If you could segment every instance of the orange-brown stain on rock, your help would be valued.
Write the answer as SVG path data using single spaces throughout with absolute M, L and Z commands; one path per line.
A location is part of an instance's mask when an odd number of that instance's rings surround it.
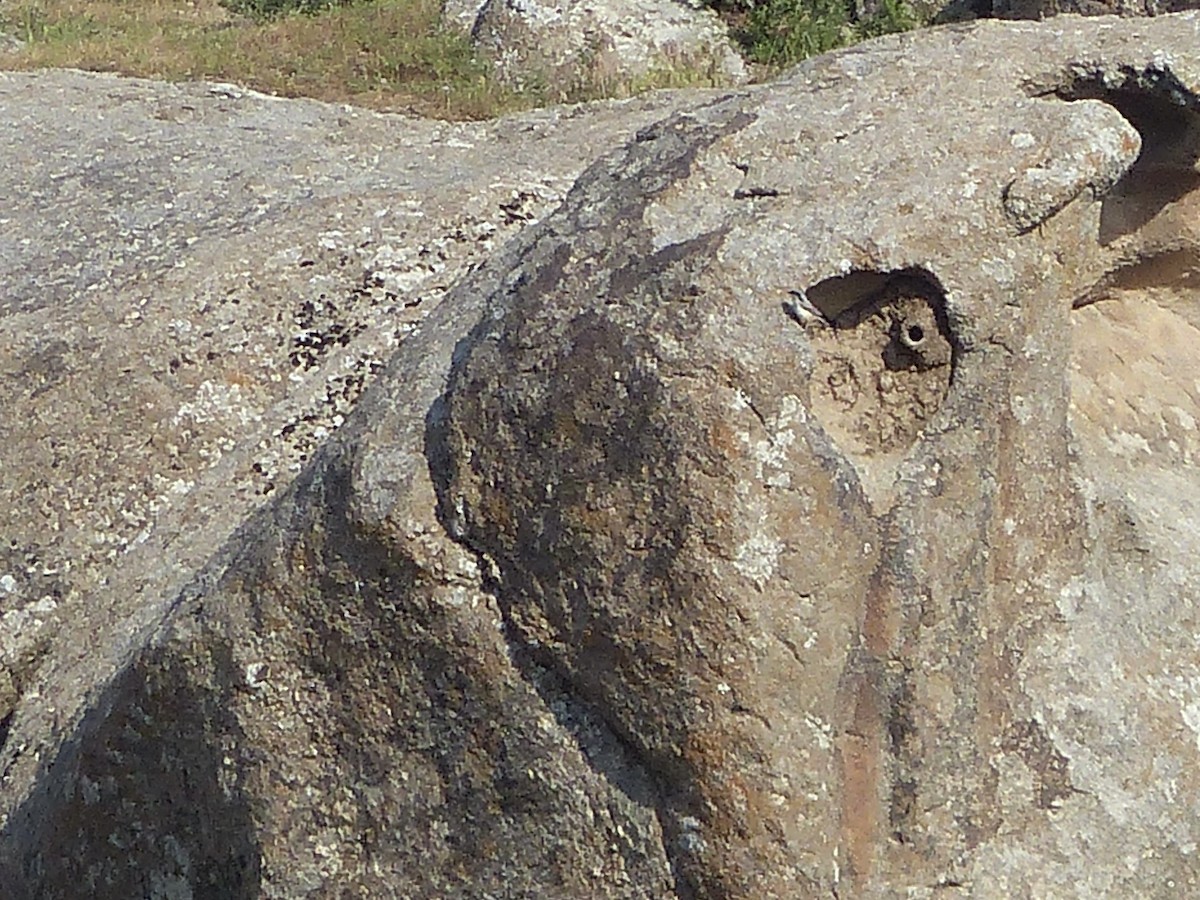
M 852 725 L 839 741 L 838 750 L 842 789 L 840 844 L 845 850 L 848 876 L 855 893 L 865 890 L 874 866 L 875 849 L 879 844 L 883 812 L 879 796 L 879 787 L 884 765 L 881 759 L 882 741 L 882 712 L 877 689 L 869 675 L 861 673 L 854 676 L 850 692 L 854 709 Z
M 901 624 L 897 615 L 894 599 L 896 593 L 886 574 L 876 571 L 868 588 L 862 628 L 863 643 L 867 652 L 877 659 L 881 660 L 886 658 L 894 652 L 899 636 Z
M 734 428 L 732 428 L 726 419 L 718 417 L 714 419 L 709 431 L 709 443 L 712 449 L 725 458 L 733 459 L 738 457 L 745 452 Z

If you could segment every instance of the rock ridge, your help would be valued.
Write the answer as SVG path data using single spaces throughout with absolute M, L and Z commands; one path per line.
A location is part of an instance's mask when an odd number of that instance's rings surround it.
M 22 897 L 100 896 L 841 897 L 1179 896 L 1197 891 L 1195 783 L 1200 742 L 1200 667 L 1195 644 L 1197 387 L 1195 290 L 1200 17 L 1186 14 L 1136 22 L 1062 17 L 1049 24 L 985 22 L 884 39 L 807 62 L 776 83 L 735 92 L 686 95 L 624 118 L 627 138 L 593 160 L 555 208 L 488 255 L 402 338 L 335 433 L 319 442 L 298 474 L 213 552 L 159 551 L 187 562 L 170 578 L 152 572 L 136 630 L 128 613 L 96 622 L 128 643 L 92 663 L 81 654 L 61 712 L 50 706 L 65 653 L 54 641 L 8 717 L 0 877 Z

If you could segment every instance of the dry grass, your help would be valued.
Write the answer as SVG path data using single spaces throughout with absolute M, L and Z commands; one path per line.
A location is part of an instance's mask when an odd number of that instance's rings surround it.
M 465 38 L 437 31 L 438 0 L 381 0 L 336 8 L 316 16 L 294 15 L 266 23 L 233 16 L 214 0 L 16 0 L 0 5 L 0 31 L 27 42 L 23 50 L 0 53 L 0 68 L 71 67 L 171 80 L 206 79 L 234 82 L 285 96 L 304 96 L 447 118 L 483 118 L 546 101 L 535 93 L 516 94 L 496 84 L 486 63 L 476 58 Z
M 492 77 L 490 64 L 475 56 L 467 38 L 438 31 L 439 0 L 368 0 L 334 7 L 316 15 L 293 14 L 267 23 L 231 14 L 216 0 L 0 0 L 0 38 L 8 34 L 27 43 L 20 51 L 5 50 L 0 39 L 0 69 L 72 67 L 171 80 L 209 79 L 233 82 L 284 96 L 305 96 L 451 119 L 484 118 L 547 103 L 629 95 L 660 87 L 712 86 L 720 81 L 715 74 L 682 61 L 632 81 L 608 79 L 599 74 L 586 83 L 537 87 L 537 77 L 523 93 L 508 89 Z M 881 0 L 880 11 L 869 21 L 850 23 L 853 4 L 846 0 L 723 0 L 713 3 L 741 39 L 759 77 L 769 75 L 806 56 L 861 38 L 920 25 L 905 0 Z

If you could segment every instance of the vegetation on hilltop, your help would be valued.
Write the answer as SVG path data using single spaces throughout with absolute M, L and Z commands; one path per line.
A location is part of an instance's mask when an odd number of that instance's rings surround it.
M 202 78 L 235 82 L 286 96 L 304 96 L 448 118 L 481 118 L 560 100 L 577 100 L 655 87 L 703 83 L 702 73 L 666 72 L 634 85 L 580 85 L 564 96 L 535 89 L 517 93 L 494 80 L 489 64 L 475 54 L 467 38 L 438 28 L 440 0 L 13 0 L 0 5 L 0 31 L 25 43 L 21 49 L 0 49 L 0 68 L 70 67 L 173 80 Z M 879 0 L 869 15 L 855 15 L 855 0 L 707 0 L 730 24 L 731 32 L 764 76 L 796 61 L 868 37 L 921 25 L 905 0 Z
M 707 0 L 730 24 L 732 34 L 749 60 L 776 71 L 806 58 L 884 34 L 906 31 L 925 24 L 906 0 L 880 0 L 858 4 L 853 0 Z
M 51 66 L 72 67 L 171 80 L 204 79 L 234 82 L 285 96 L 304 96 L 448 118 L 483 118 L 533 104 L 541 98 L 518 97 L 490 78 L 489 66 L 475 56 L 467 39 L 438 29 L 439 0 L 382 0 L 338 7 L 323 5 L 318 13 L 254 17 L 237 14 L 213 0 L 20 0 L 0 6 L 0 29 L 26 43 L 21 51 L 0 53 L 0 67 L 25 69 Z

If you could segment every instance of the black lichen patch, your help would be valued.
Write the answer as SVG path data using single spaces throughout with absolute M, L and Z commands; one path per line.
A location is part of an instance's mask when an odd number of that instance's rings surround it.
M 289 360 L 293 368 L 309 370 L 318 367 L 330 352 L 336 349 L 348 347 L 351 342 L 366 330 L 366 323 L 342 315 L 338 304 L 323 294 L 316 301 L 304 299 L 292 319 L 297 329 L 292 338 Z
M 1076 790 L 1071 781 L 1069 769 L 1069 760 L 1058 751 L 1039 723 L 1033 720 L 1015 723 L 1010 729 L 1004 743 L 1004 749 L 1019 754 L 1033 773 L 1035 785 L 1037 806 L 1042 809 L 1055 809 Z

